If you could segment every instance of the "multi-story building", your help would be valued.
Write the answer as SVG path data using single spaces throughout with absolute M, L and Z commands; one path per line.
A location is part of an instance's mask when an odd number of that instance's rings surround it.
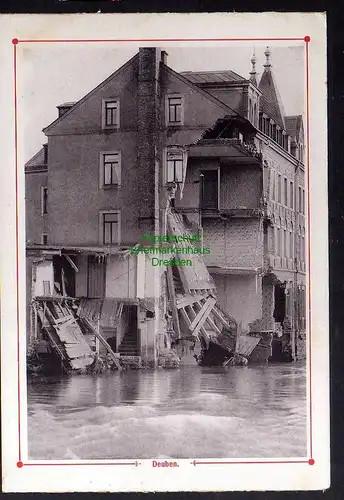
M 28 297 L 58 294 L 75 297 L 120 299 L 124 305 L 121 323 L 116 329 L 105 324 L 103 333 L 107 338 L 114 337 L 114 349 L 119 350 L 129 332 L 137 331 L 135 350 L 144 359 L 154 361 L 164 344 L 166 301 L 165 268 L 152 266 L 150 254 L 132 255 L 128 249 L 140 242 L 143 234 L 166 234 L 166 211 L 171 199 L 171 186 L 180 186 L 171 204 L 175 213 L 183 213 L 190 226 L 201 233 L 203 246 L 211 250 L 204 258 L 216 285 L 216 293 L 221 304 L 241 325 L 241 331 L 273 337 L 273 349 L 267 349 L 265 359 L 273 353 L 274 359 L 281 359 L 287 350 L 294 360 L 302 355 L 305 333 L 305 183 L 302 116 L 285 116 L 273 74 L 267 49 L 263 75 L 257 84 L 254 56 L 248 80 L 231 71 L 177 73 L 167 66 L 167 53 L 157 48 L 141 48 L 138 54 L 78 102 L 59 105 L 57 119 L 45 128 L 47 143 L 26 165 L 26 213 L 28 269 L 27 279 Z

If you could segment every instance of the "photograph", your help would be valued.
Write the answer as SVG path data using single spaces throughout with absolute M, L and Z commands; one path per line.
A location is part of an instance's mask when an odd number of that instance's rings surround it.
M 0 197 L 3 234 L 1 240 L 1 347 L 3 479 L 5 492 L 168 492 L 324 490 L 330 482 L 327 136 L 326 15 L 322 13 L 226 13 L 207 13 L 40 15 L 0 16 L 0 57 L 6 77 L 1 84 L 2 129 L 0 139 L 2 153 Z
M 305 63 L 305 42 L 284 46 L 247 43 L 222 46 L 139 46 L 138 50 L 129 48 L 84 46 L 28 47 L 24 53 L 32 72 L 24 73 L 21 101 L 25 115 L 25 150 L 29 151 L 25 169 L 28 413 L 28 454 L 31 459 L 77 459 L 154 458 L 158 461 L 198 457 L 303 457 L 307 456 L 306 383 L 306 212 L 304 115 Z

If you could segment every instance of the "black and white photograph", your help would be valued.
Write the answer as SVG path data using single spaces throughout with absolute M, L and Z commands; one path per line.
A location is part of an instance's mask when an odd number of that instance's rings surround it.
M 7 296 L 3 295 L 2 364 L 8 433 L 4 434 L 8 491 L 48 491 L 212 491 L 326 487 L 328 475 L 328 367 L 326 133 L 324 19 L 316 15 L 284 17 L 273 13 L 252 15 L 136 15 L 68 16 L 70 25 L 48 15 L 51 25 L 38 16 L 36 29 L 21 16 L 10 40 L 12 54 L 2 52 L 13 73 L 13 140 L 4 141 L 4 158 L 13 159 L 12 200 L 3 191 L 4 218 L 12 209 L 7 241 Z
M 25 165 L 28 338 L 28 421 L 29 457 L 37 459 L 183 458 L 204 457 L 294 457 L 307 456 L 306 401 L 306 216 L 304 109 L 305 43 L 292 46 L 236 44 L 219 47 L 140 46 L 137 51 L 109 47 L 28 49 L 27 59 L 34 69 L 45 63 L 49 69 L 38 83 L 33 71 L 22 101 L 36 111 L 26 122 L 27 149 L 35 152 Z

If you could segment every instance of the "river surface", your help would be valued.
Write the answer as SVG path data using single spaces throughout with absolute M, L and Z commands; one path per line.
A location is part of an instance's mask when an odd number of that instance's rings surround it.
M 90 376 L 82 375 L 65 378 L 53 378 L 28 386 L 28 434 L 30 459 L 102 459 L 125 458 L 193 458 L 300 457 L 306 455 L 306 372 L 304 363 L 220 368 L 212 367 L 184 366 L 177 370 L 136 371 Z

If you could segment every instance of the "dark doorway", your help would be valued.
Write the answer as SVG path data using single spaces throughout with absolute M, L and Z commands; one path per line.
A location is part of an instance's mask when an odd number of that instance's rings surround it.
M 286 311 L 286 301 L 285 288 L 283 284 L 277 283 L 275 286 L 275 302 L 274 315 L 275 322 L 281 323 L 282 324 L 284 320 Z
M 71 265 L 68 261 L 65 256 L 53 256 L 54 280 L 55 287 L 56 287 L 58 292 L 62 295 L 70 297 L 75 297 L 75 271 Z M 75 257 L 69 257 L 74 263 L 75 265 Z
M 207 210 L 218 210 L 218 169 L 214 170 L 201 170 L 201 180 L 200 184 L 201 188 L 201 208 Z
M 283 361 L 283 349 L 282 342 L 281 340 L 273 339 L 272 344 L 272 354 L 270 358 L 269 357 L 269 361 L 279 362 Z

